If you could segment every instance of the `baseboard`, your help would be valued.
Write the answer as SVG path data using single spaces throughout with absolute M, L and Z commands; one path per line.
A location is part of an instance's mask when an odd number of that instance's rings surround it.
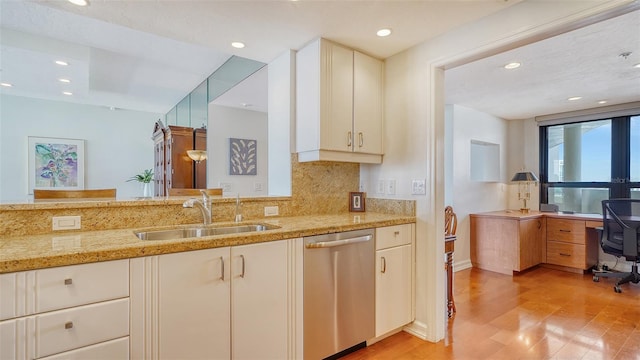
M 404 331 L 412 335 L 424 340 L 428 341 L 427 336 L 427 325 L 417 320 L 404 327 L 403 330 Z
M 455 272 L 471 268 L 473 267 L 471 261 L 467 259 L 459 262 L 454 262 L 453 267 L 453 271 Z

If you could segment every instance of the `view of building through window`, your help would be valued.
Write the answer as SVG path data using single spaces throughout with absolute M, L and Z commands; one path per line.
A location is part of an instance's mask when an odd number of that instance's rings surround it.
M 640 198 L 640 115 L 614 118 L 592 121 L 547 126 L 542 128 L 544 135 L 546 156 L 543 160 L 542 178 L 543 192 L 541 199 L 543 203 L 557 204 L 561 211 L 571 211 L 585 213 L 602 213 L 601 201 L 609 198 L 622 197 Z

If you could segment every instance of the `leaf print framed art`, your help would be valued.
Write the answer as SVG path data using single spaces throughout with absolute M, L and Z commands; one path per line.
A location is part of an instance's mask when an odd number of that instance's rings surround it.
M 230 138 L 230 175 L 257 175 L 257 140 L 244 139 Z

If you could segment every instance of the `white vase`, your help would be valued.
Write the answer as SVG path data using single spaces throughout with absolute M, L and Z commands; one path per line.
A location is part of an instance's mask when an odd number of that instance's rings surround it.
M 153 196 L 153 192 L 152 183 L 148 182 L 150 183 L 142 183 L 142 191 L 143 195 L 141 195 L 145 198 L 149 198 Z

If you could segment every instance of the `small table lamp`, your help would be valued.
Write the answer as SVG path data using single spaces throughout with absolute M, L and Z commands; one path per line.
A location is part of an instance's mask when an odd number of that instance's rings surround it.
M 518 194 L 519 200 L 523 200 L 523 207 L 520 209 L 522 213 L 529 213 L 529 208 L 527 204 L 527 200 L 530 200 L 531 192 L 531 183 L 537 184 L 539 181 L 535 174 L 529 171 L 524 171 L 525 170 L 516 173 L 513 177 L 511 181 L 514 182 L 518 182 Z

